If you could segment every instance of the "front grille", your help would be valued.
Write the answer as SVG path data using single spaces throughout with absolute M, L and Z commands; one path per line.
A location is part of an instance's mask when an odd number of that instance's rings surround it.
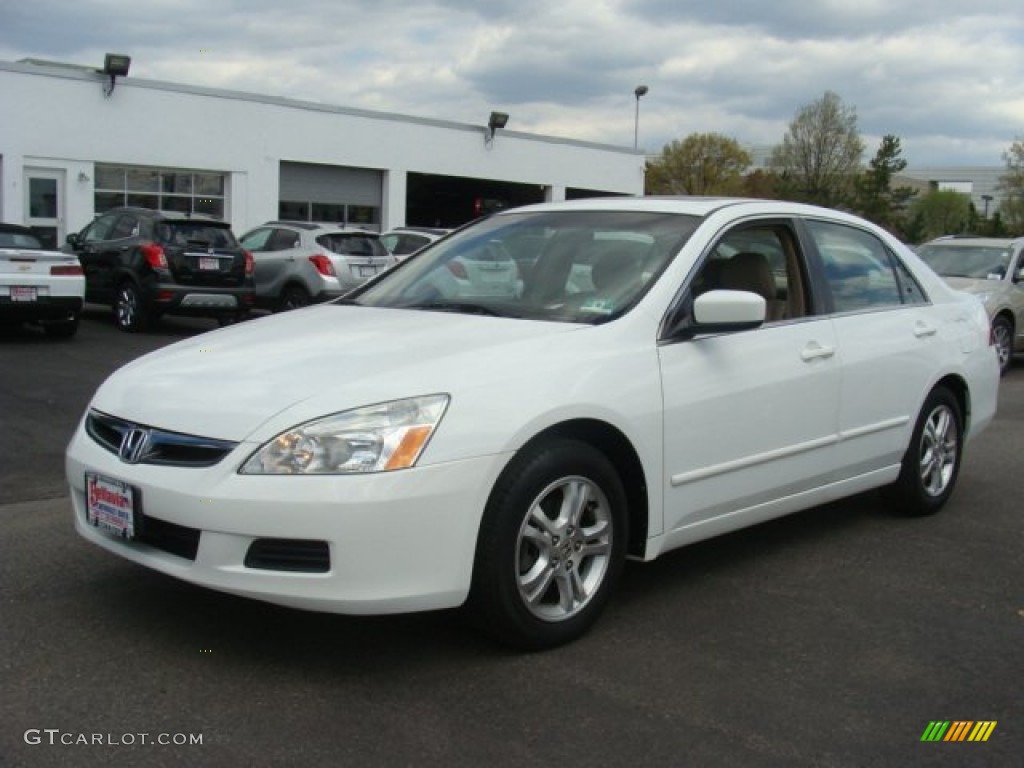
M 236 447 L 237 443 L 233 442 L 167 431 L 128 421 L 91 409 L 86 417 L 86 431 L 100 446 L 131 463 L 136 463 L 182 467 L 212 467 Z M 134 430 L 141 430 L 144 434 L 139 436 L 136 453 L 122 453 L 126 435 Z
M 142 516 L 140 528 L 136 533 L 136 540 L 163 551 L 191 561 L 195 560 L 198 549 L 201 532 L 197 529 L 168 522 L 147 516 Z
M 250 545 L 243 564 L 249 568 L 281 571 L 319 573 L 327 572 L 330 567 L 329 547 L 326 541 L 281 539 L 257 539 Z

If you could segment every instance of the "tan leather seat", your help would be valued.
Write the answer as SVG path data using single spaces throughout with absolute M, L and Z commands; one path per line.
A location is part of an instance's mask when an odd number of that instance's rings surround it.
M 766 323 L 782 319 L 785 315 L 785 303 L 778 300 L 775 279 L 767 258 L 762 254 L 754 252 L 738 252 L 723 264 L 721 275 L 721 288 L 753 292 L 763 297 L 766 302 Z

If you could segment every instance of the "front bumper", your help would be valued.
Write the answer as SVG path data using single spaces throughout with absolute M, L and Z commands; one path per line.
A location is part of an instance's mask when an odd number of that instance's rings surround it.
M 296 608 L 350 614 L 397 613 L 459 606 L 468 595 L 479 523 L 491 486 L 510 456 L 506 453 L 388 473 L 358 476 L 242 476 L 235 470 L 257 446 L 243 443 L 217 465 L 207 468 L 183 468 L 124 463 L 92 440 L 80 426 L 67 449 L 66 466 L 76 529 L 84 538 L 113 553 L 166 574 L 213 589 Z M 86 523 L 85 473 L 89 471 L 127 482 L 136 489 L 136 505 L 145 516 L 188 532 L 197 539 L 193 560 L 158 544 L 116 538 Z M 318 543 L 329 556 L 323 572 L 299 572 L 246 565 L 255 545 L 268 539 Z

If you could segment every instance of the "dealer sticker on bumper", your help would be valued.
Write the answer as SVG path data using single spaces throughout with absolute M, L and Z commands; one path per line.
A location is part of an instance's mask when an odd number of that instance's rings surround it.
M 86 519 L 88 523 L 116 536 L 127 539 L 133 538 L 135 530 L 134 519 L 134 496 L 131 486 L 124 482 L 93 473 L 86 473 Z

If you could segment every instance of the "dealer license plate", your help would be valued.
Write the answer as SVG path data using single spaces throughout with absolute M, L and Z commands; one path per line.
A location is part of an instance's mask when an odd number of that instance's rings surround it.
M 205 271 L 215 271 L 220 269 L 220 259 L 213 257 L 199 257 L 199 269 Z
M 116 536 L 127 539 L 133 538 L 135 533 L 135 502 L 133 490 L 128 483 L 87 471 L 85 476 L 86 484 L 86 518 L 88 523 Z
M 12 286 L 10 289 L 10 298 L 12 302 L 35 302 L 37 299 L 37 288 L 34 286 Z

